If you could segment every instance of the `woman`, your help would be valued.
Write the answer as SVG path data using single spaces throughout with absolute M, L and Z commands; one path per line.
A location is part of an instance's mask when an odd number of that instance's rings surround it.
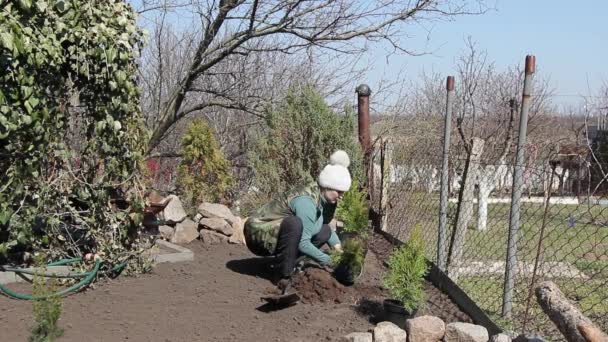
M 261 208 L 246 221 L 244 229 L 246 243 L 251 252 L 259 256 L 275 256 L 275 269 L 277 273 L 279 287 L 286 286 L 294 270 L 299 256 L 305 255 L 325 266 L 330 264 L 330 256 L 319 249 L 326 243 L 335 250 L 341 251 L 341 243 L 335 232 L 331 230 L 328 224 L 333 218 L 337 203 L 344 192 L 348 191 L 351 185 L 351 178 L 348 168 L 350 160 L 346 152 L 339 150 L 331 155 L 329 165 L 325 166 L 319 175 L 317 181 L 296 188 L 279 196 Z

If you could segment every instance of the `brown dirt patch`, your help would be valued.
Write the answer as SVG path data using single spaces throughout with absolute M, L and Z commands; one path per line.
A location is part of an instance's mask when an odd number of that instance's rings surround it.
M 313 267 L 309 267 L 302 272 L 296 275 L 293 280 L 293 286 L 297 291 L 301 298 L 303 303 L 342 303 L 352 296 L 352 291 L 351 291 L 337 281 L 330 273 L 322 269 Z
M 60 341 L 309 341 L 334 340 L 354 331 L 367 331 L 373 323 L 382 319 L 382 300 L 388 296 L 381 287 L 381 280 L 384 270 L 382 263 L 384 256 L 377 256 L 372 247 L 367 255 L 363 273 L 356 286 L 344 287 L 327 278 L 329 274 L 310 270 L 312 283 L 326 288 L 321 297 L 311 285 L 307 301 L 278 311 L 265 310 L 261 300 L 270 286 L 267 260 L 253 256 L 243 246 L 227 245 L 204 246 L 198 241 L 187 246 L 195 252 L 195 260 L 177 264 L 159 264 L 152 274 L 99 281 L 93 288 L 64 299 L 64 310 L 59 325 L 66 330 Z M 0 317 L 1 341 L 26 341 L 33 322 L 31 301 L 14 301 L 0 295 Z M 433 314 L 449 322 L 454 320 L 469 321 L 445 295 L 428 285 L 427 292 L 429 299 L 425 308 L 420 314 Z M 10 287 L 21 292 L 28 292 L 26 285 L 21 284 Z M 317 279 L 324 279 L 320 285 Z

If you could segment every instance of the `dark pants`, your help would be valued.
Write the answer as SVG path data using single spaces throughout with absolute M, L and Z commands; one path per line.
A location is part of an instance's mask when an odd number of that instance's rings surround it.
M 296 260 L 300 255 L 298 247 L 302 234 L 303 227 L 301 219 L 295 216 L 288 216 L 281 222 L 278 238 L 277 245 L 275 253 L 277 270 L 279 274 L 282 278 L 287 278 L 291 276 L 296 265 Z M 331 233 L 331 228 L 327 225 L 323 225 L 319 233 L 313 236 L 311 240 L 312 244 L 319 248 L 329 240 Z

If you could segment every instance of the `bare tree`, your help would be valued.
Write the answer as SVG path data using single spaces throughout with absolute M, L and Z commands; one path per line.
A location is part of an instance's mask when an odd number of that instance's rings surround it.
M 464 52 L 456 61 L 456 95 L 454 110 L 456 115 L 453 135 L 461 138 L 453 140 L 455 145 L 451 154 L 451 172 L 456 174 L 462 170 L 470 152 L 470 141 L 474 138 L 479 138 L 486 143 L 479 163 L 478 172 L 474 179 L 477 185 L 478 205 L 478 230 L 487 229 L 487 208 L 489 196 L 497 189 L 504 189 L 508 182 L 510 157 L 513 151 L 514 127 L 517 127 L 519 112 L 518 102 L 521 98 L 523 83 L 523 70 L 518 66 L 512 66 L 504 70 L 498 70 L 485 52 L 478 47 L 470 37 L 465 41 L 466 47 Z M 423 114 L 431 117 L 442 116 L 445 109 L 445 76 L 437 73 L 424 73 L 410 101 L 409 112 Z M 534 94 L 529 120 L 529 133 L 533 134 L 547 114 L 551 112 L 550 98 L 551 94 L 547 79 L 536 76 L 534 84 Z M 438 155 L 439 151 L 432 151 Z
M 162 89 L 163 96 L 157 96 L 150 145 L 150 149 L 155 148 L 173 125 L 182 118 L 193 112 L 217 106 L 255 113 L 259 108 L 256 103 L 243 102 L 244 97 L 225 90 L 242 89 L 226 82 L 225 70 L 237 60 L 248 59 L 255 55 L 276 52 L 286 55 L 322 51 L 327 54 L 340 55 L 358 54 L 366 50 L 368 43 L 383 43 L 400 53 L 416 53 L 406 48 L 405 29 L 409 23 L 438 20 L 458 15 L 483 13 L 486 9 L 483 0 L 423 0 L 401 1 L 396 0 L 370 1 L 325 0 L 319 1 L 297 0 L 221 0 L 217 1 L 189 1 L 183 4 L 176 1 L 145 1 L 140 11 L 146 13 L 153 11 L 182 10 L 189 9 L 199 17 L 200 34 L 194 35 L 191 58 L 180 66 L 183 70 L 173 86 Z M 196 101 L 189 100 L 195 94 L 201 97 Z M 240 83 L 239 78 L 232 83 Z M 163 32 L 157 32 L 162 38 Z
M 179 157 L 181 137 L 191 119 L 203 117 L 213 129 L 222 149 L 235 168 L 239 180 L 246 181 L 250 174 L 246 159 L 247 148 L 255 137 L 255 132 L 264 127 L 264 112 L 271 108 L 282 99 L 289 88 L 295 86 L 312 85 L 327 97 L 339 99 L 346 98 L 345 89 L 352 90 L 344 85 L 362 77 L 366 65 L 355 65 L 349 60 L 339 69 L 327 67 L 328 63 L 320 56 L 314 56 L 311 52 L 286 55 L 275 51 L 267 51 L 245 56 L 239 55 L 231 56 L 215 69 L 212 75 L 205 75 L 198 78 L 183 103 L 184 115 L 171 126 L 149 157 Z M 149 128 L 153 127 L 156 122 L 160 104 L 168 100 L 169 94 L 165 90 L 175 86 L 184 73 L 184 66 L 194 53 L 192 42 L 198 34 L 190 29 L 180 32 L 175 28 L 160 21 L 155 24 L 149 48 L 143 53 L 141 67 L 142 103 Z M 240 188 L 246 188 L 248 184 L 240 182 Z M 259 45 L 266 44 L 261 39 Z M 335 103 L 341 107 L 344 103 Z
M 511 67 L 504 71 L 497 71 L 493 63 L 488 61 L 487 53 L 480 51 L 470 39 L 467 42 L 467 53 L 460 58 L 457 65 L 459 84 L 459 92 L 457 127 L 465 151 L 469 151 L 469 141 L 475 136 L 485 141 L 488 147 L 484 151 L 476 179 L 478 190 L 478 215 L 477 230 L 487 230 L 488 201 L 489 197 L 494 190 L 505 186 L 509 174 L 508 159 L 513 147 L 514 128 L 518 118 L 518 102 L 520 98 L 523 85 L 523 70 L 518 66 Z M 549 100 L 551 94 L 547 80 L 537 76 L 534 83 L 534 93 L 529 118 L 529 131 L 531 135 L 536 127 L 537 116 L 548 113 L 551 109 Z
M 595 196 L 602 189 L 608 189 L 608 104 L 608 84 L 604 83 L 598 92 L 598 96 L 584 98 L 583 115 L 584 113 L 584 132 L 583 137 L 584 145 L 588 152 L 588 157 L 586 161 L 588 165 L 587 169 L 588 179 L 586 192 L 588 198 Z

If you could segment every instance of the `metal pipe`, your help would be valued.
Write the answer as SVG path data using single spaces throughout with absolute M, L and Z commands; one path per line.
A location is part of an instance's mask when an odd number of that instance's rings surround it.
M 448 76 L 446 82 L 446 108 L 444 126 L 444 140 L 441 181 L 440 200 L 439 223 L 437 250 L 437 264 L 440 270 L 445 272 L 447 269 L 446 243 L 447 239 L 446 231 L 448 202 L 448 192 L 449 172 L 448 168 L 449 164 L 449 153 L 451 133 L 451 121 L 454 97 L 454 76 Z
M 524 153 L 524 149 L 526 141 L 528 116 L 529 110 L 531 103 L 531 97 L 533 76 L 535 72 L 535 56 L 530 55 L 526 56 L 524 85 L 522 99 L 516 158 L 514 167 L 512 193 L 509 225 L 507 254 L 503 297 L 502 316 L 505 318 L 510 318 L 512 314 L 514 286 L 514 280 L 517 264 L 517 242 L 520 225 L 520 201 L 523 189 Z
M 367 189 L 369 196 L 370 203 L 375 203 L 375 195 L 372 164 L 371 157 L 370 128 L 369 105 L 369 98 L 372 92 L 367 84 L 361 84 L 356 88 L 356 92 L 358 95 L 358 120 L 359 140 L 364 156 L 363 164 L 364 166 L 366 182 L 364 185 Z
M 359 141 L 363 150 L 364 154 L 368 154 L 370 147 L 370 133 L 369 100 L 371 93 L 369 86 L 365 84 L 361 84 L 356 88 L 356 92 L 358 95 L 358 119 Z

